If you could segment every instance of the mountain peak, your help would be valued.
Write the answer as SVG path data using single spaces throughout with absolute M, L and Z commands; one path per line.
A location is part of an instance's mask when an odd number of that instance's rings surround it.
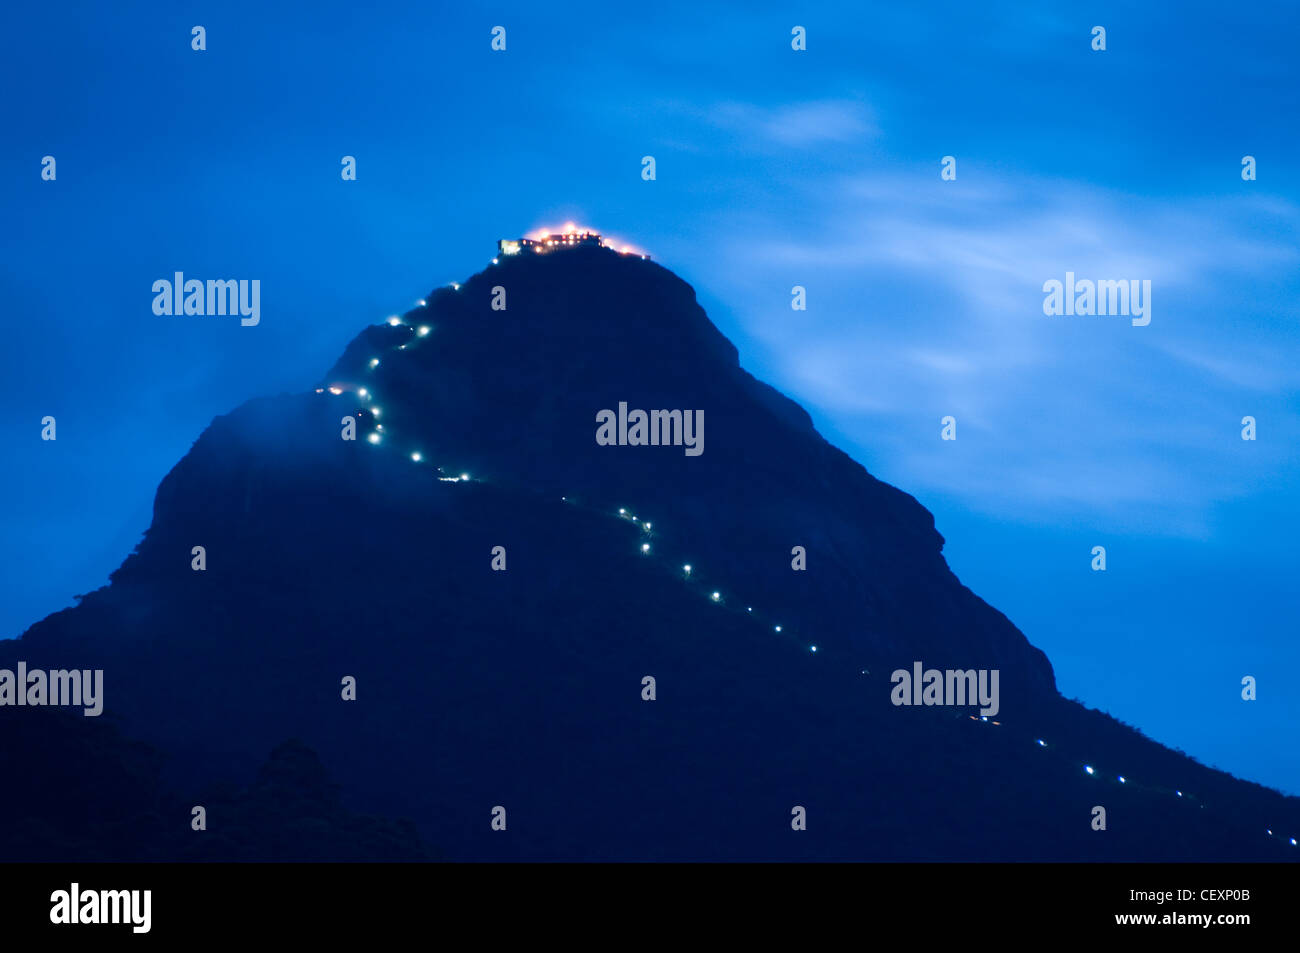
M 297 748 L 279 749 L 279 776 L 319 794 L 328 775 L 351 806 L 420 819 L 420 836 L 452 858 L 1032 859 L 1055 837 L 1056 857 L 1268 856 L 1272 846 L 1250 836 L 1258 817 L 1295 817 L 1279 797 L 1207 769 L 1057 695 L 1051 664 L 1007 618 L 971 593 L 947 568 L 932 514 L 824 440 L 800 406 L 747 373 L 686 282 L 652 260 L 578 240 L 503 256 L 460 284 L 434 290 L 415 310 L 360 332 L 314 393 L 254 399 L 215 421 L 159 486 L 150 530 L 105 588 L 35 626 L 0 655 L 56 669 L 69 663 L 104 671 L 105 711 L 169 756 L 186 793 L 215 778 L 247 777 L 286 739 L 299 738 L 325 769 Z M 895 707 L 888 674 L 922 669 L 997 671 L 996 718 L 979 719 L 964 709 Z M 1093 767 L 1116 776 L 1137 819 L 1103 841 L 1075 816 L 1098 782 Z M 789 838 L 779 816 L 799 803 L 817 803 L 828 838 Z M 484 806 L 506 802 L 528 834 L 502 840 L 480 822 Z M 691 439 L 633 439 L 647 420 L 660 434 Z M 663 804 L 693 803 L 687 819 L 663 814 Z M 982 827 L 965 821 L 973 802 L 988 814 Z M 647 675 L 659 686 L 653 706 L 640 694 Z
M 933 519 L 912 497 L 880 482 L 817 433 L 806 410 L 741 369 L 736 349 L 709 320 L 690 285 L 652 260 L 617 253 L 574 231 L 572 244 L 502 257 L 463 283 L 438 289 L 403 317 L 361 332 L 323 383 L 321 395 L 355 411 L 366 442 L 445 480 L 461 473 L 557 498 L 582 499 L 612 508 L 630 500 L 674 527 L 683 558 L 729 565 L 756 592 L 773 593 L 784 618 L 804 617 L 822 652 L 840 649 L 873 665 L 902 645 L 970 658 L 989 652 L 1025 701 L 1054 691 L 1054 680 L 1047 659 L 1002 617 L 960 587 L 945 565 Z M 959 626 L 930 617 L 929 609 L 899 612 L 898 593 L 916 591 L 919 578 L 929 578 L 954 601 L 942 610 L 974 613 Z M 814 578 L 790 589 L 789 549 L 810 543 L 835 556 Z M 689 452 L 654 441 L 656 422 L 699 421 Z M 646 441 L 602 439 L 601 422 L 617 420 L 620 439 L 638 413 L 651 423 Z

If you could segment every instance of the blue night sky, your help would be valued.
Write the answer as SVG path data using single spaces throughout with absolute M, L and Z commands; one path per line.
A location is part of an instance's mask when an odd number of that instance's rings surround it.
M 573 219 L 639 246 L 690 282 L 749 370 L 802 402 L 827 437 L 934 512 L 954 572 L 1050 655 L 1061 690 L 1211 764 L 1300 794 L 1295 492 L 1300 488 L 1300 267 L 1295 6 L 1180 4 L 747 4 L 741 20 L 691 4 L 497 4 L 477 12 L 450 5 L 321 2 L 278 13 L 262 3 L 10 6 L 0 32 L 4 140 L 0 155 L 0 282 L 8 344 L 1 352 L 4 524 L 0 637 L 9 637 L 103 583 L 149 525 L 154 488 L 212 419 L 251 397 L 312 387 L 358 330 L 487 265 L 497 239 Z M 150 284 L 179 270 L 193 277 L 260 278 L 263 321 L 156 317 Z M 1045 317 L 1041 284 L 1069 270 L 1082 277 L 1151 279 L 1151 325 L 1133 328 L 1125 317 Z M 958 418 L 958 441 L 939 440 L 941 416 Z M 808 28 L 808 51 L 790 51 L 792 25 Z M 1090 571 L 1092 546 L 1108 548 L 1108 572 Z M 1258 182 L 1241 181 L 1241 156 L 1258 158 Z M 1240 701 L 1240 679 L 1258 678 L 1259 701 Z M 57 157 L 57 182 L 40 181 L 41 156 Z M 357 182 L 340 181 L 341 156 L 357 157 Z M 190 51 L 192 25 L 207 27 L 207 52 Z M 40 441 L 42 416 L 58 418 L 58 441 Z M 958 180 L 940 181 L 941 156 L 957 157 Z M 1107 52 L 1090 50 L 1092 25 L 1107 27 Z M 1240 440 L 1242 416 L 1258 418 L 1258 441 Z M 808 311 L 791 311 L 790 288 L 807 287 Z M 507 27 L 506 53 L 489 50 L 495 24 Z M 640 179 L 645 154 L 656 156 L 658 181 Z

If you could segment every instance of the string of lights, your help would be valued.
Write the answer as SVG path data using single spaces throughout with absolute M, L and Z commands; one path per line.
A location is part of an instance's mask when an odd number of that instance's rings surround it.
M 774 622 L 751 605 L 745 605 L 743 613 L 739 609 L 740 602 L 734 602 L 719 589 L 704 587 L 699 581 L 698 567 L 691 563 L 683 563 L 678 570 L 669 570 L 692 589 L 707 594 L 706 598 L 715 605 L 753 620 L 766 630 L 816 655 L 819 651 L 818 645 L 806 642 L 779 622 Z M 627 507 L 620 507 L 615 514 L 603 507 L 586 506 L 567 496 L 561 496 L 562 503 L 605 517 L 611 516 L 637 525 L 645 534 L 637 545 L 640 555 L 653 560 L 655 553 L 653 523 L 635 516 Z M 1082 762 L 1079 769 L 1086 775 L 1131 789 L 1186 799 L 1204 809 L 1206 805 L 1182 790 L 1134 782 L 1127 774 L 1102 773 L 1092 763 Z M 375 395 L 371 387 L 359 387 L 354 391 L 363 404 L 357 411 L 368 413 L 374 423 L 365 440 L 372 445 L 396 445 L 380 421 L 383 411 L 375 402 Z M 429 337 L 433 326 L 426 324 L 410 325 L 404 318 L 394 315 L 386 320 L 390 327 L 410 327 L 412 337 L 404 343 L 395 346 L 394 350 L 403 351 Z M 472 481 L 470 473 L 451 470 L 452 476 L 441 466 L 430 464 L 440 482 L 459 483 Z M 340 396 L 352 390 L 348 385 L 337 383 L 316 388 L 316 392 Z M 405 451 L 411 462 L 418 465 L 426 464 L 424 453 L 419 448 Z M 1296 836 L 1275 835 L 1273 828 L 1266 828 L 1268 838 L 1280 837 L 1292 847 L 1298 846 Z M 968 715 L 970 720 L 1002 728 L 1002 722 L 983 716 Z M 1032 743 L 1044 751 L 1055 750 L 1043 738 L 1034 737 Z M 371 357 L 366 368 L 373 373 L 382 365 L 379 357 Z M 428 308 L 426 300 L 417 302 L 420 309 Z M 460 285 L 452 282 L 451 289 L 459 291 Z M 861 668 L 861 674 L 870 676 L 869 670 Z M 475 482 L 488 482 L 479 477 Z

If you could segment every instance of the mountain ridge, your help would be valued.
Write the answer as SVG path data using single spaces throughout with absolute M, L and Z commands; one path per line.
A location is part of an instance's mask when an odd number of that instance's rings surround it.
M 250 776 L 269 750 L 300 737 L 340 782 L 345 808 L 414 819 L 423 839 L 453 859 L 1170 859 L 1189 855 L 1178 831 L 1196 830 L 1208 846 L 1202 859 L 1286 856 L 1244 817 L 1225 823 L 1217 805 L 1238 802 L 1293 823 L 1296 801 L 1203 767 L 1059 696 L 1049 661 L 1007 618 L 962 585 L 946 564 L 932 514 L 823 439 L 802 407 L 741 369 L 736 348 L 710 323 L 690 286 L 654 262 L 578 247 L 545 257 L 504 259 L 455 287 L 438 289 L 396 323 L 364 328 L 313 392 L 252 399 L 214 421 L 158 486 L 151 529 L 102 589 L 32 627 L 0 655 L 105 666 L 107 707 L 127 731 L 166 752 L 178 791 Z M 1002 671 L 1001 713 L 991 725 L 963 710 L 892 707 L 887 672 L 921 661 L 935 667 Z M 699 458 L 672 447 L 599 447 L 595 414 L 623 400 L 633 407 L 703 408 L 708 439 Z M 806 800 L 823 833 L 790 842 L 789 809 Z M 521 833 L 503 840 L 487 827 L 488 809 L 509 799 Z M 1092 789 L 1117 799 L 1112 830 L 1091 831 Z M 1002 769 L 1037 777 L 1032 796 L 1008 787 Z M 641 678 L 655 676 L 661 697 L 642 702 Z M 1095 759 L 1109 786 L 1066 757 Z M 791 547 L 806 547 L 808 570 L 791 570 Z M 357 678 L 357 701 L 340 699 L 342 677 Z M 207 569 L 191 569 L 192 546 L 206 546 Z M 356 441 L 339 439 L 346 417 L 357 421 Z M 506 548 L 507 570 L 491 569 L 495 546 Z M 674 805 L 693 816 L 673 831 Z M 495 288 L 505 289 L 506 309 L 492 310 Z

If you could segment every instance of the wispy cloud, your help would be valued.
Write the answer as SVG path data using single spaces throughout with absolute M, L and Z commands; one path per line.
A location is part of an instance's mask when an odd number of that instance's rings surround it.
M 973 187 L 884 170 L 839 179 L 835 188 L 807 192 L 804 224 L 792 234 L 782 208 L 745 209 L 747 243 L 728 245 L 722 274 L 779 276 L 785 287 L 738 285 L 727 294 L 760 315 L 755 325 L 788 389 L 833 416 L 848 415 L 861 423 L 862 438 L 893 483 L 957 497 L 973 508 L 1060 515 L 1062 507 L 1117 512 L 1136 506 L 1159 507 L 1171 532 L 1200 533 L 1204 505 L 1237 495 L 1234 472 L 1225 462 L 1245 412 L 1273 413 L 1276 431 L 1300 430 L 1291 402 L 1300 386 L 1300 336 L 1293 318 L 1299 251 L 1286 237 L 1300 232 L 1300 214 L 1285 200 L 1143 197 L 1082 183 L 1013 175 L 986 178 Z M 1070 272 L 1091 279 L 1150 279 L 1153 323 L 1140 329 L 1123 317 L 1051 317 L 1044 315 L 1042 283 Z M 1275 442 L 1258 447 L 1257 465 L 1275 469 L 1293 467 L 1295 458 Z M 776 299 L 796 283 L 808 288 L 809 311 L 794 313 Z M 940 415 L 958 416 L 960 451 L 938 440 Z
M 857 100 L 818 100 L 767 106 L 735 101 L 719 101 L 704 107 L 682 104 L 669 104 L 669 109 L 687 117 L 696 123 L 724 133 L 734 142 L 739 141 L 753 148 L 811 149 L 831 143 L 862 143 L 876 138 L 880 133 L 873 110 L 865 103 Z

